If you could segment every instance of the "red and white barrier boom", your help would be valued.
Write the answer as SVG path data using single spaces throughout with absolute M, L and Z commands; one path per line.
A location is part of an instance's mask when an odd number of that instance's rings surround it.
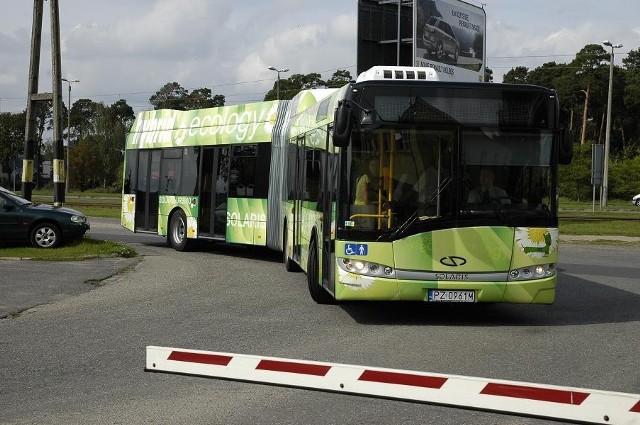
M 233 380 L 254 382 L 335 392 L 461 407 L 513 414 L 601 424 L 640 424 L 640 394 L 632 394 L 509 381 L 401 370 L 247 355 L 147 346 L 146 371 L 175 373 Z

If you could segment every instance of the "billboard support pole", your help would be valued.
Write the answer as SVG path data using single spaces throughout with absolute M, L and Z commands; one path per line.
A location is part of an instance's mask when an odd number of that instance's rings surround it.
M 401 40 L 401 14 L 402 0 L 398 0 L 397 26 L 397 55 L 396 66 L 400 66 L 400 62 Z

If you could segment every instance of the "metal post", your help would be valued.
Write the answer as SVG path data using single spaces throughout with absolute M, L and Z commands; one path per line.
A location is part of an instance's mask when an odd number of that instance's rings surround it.
M 65 200 L 65 183 L 64 150 L 62 130 L 62 95 L 61 70 L 60 36 L 59 13 L 58 0 L 50 0 L 51 24 L 52 70 L 53 108 L 52 114 L 53 116 L 53 172 L 54 194 L 54 205 L 62 205 Z
M 267 69 L 277 72 L 277 100 L 281 99 L 280 98 L 280 73 L 283 72 L 288 72 L 289 70 L 288 68 L 282 69 L 278 69 L 272 66 L 271 66 Z
M 397 23 L 397 61 L 396 66 L 400 66 L 401 41 L 401 16 L 402 0 L 398 0 L 398 9 L 397 14 L 398 12 Z
M 601 206 L 606 208 L 608 197 L 608 180 L 609 162 L 610 140 L 612 105 L 613 76 L 614 60 L 614 49 L 623 47 L 623 44 L 613 44 L 607 40 L 602 43 L 606 46 L 611 47 L 610 64 L 609 83 L 608 94 L 607 115 L 605 139 L 604 166 L 602 191 Z
M 26 199 L 31 200 L 33 183 L 33 171 L 34 147 L 36 134 L 35 97 L 38 92 L 41 40 L 43 12 L 43 6 L 44 0 L 34 0 L 30 64 L 29 71 L 28 89 L 26 115 L 25 141 L 24 148 L 24 155 L 22 173 L 22 196 Z
M 70 159 L 71 137 L 71 107 L 72 109 L 71 100 L 71 87 L 72 83 L 81 82 L 78 80 L 70 80 L 62 77 L 62 81 L 68 82 L 68 105 L 67 140 L 67 146 L 66 169 L 66 184 L 65 186 L 67 194 L 70 190 Z

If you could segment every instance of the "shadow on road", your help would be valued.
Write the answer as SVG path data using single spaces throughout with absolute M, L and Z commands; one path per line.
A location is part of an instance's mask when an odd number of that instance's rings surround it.
M 556 299 L 555 303 L 551 305 L 485 304 L 440 304 L 384 302 L 376 303 L 347 303 L 340 305 L 357 323 L 368 325 L 409 325 L 422 326 L 426 325 L 503 326 L 533 326 L 548 327 L 631 322 L 640 321 L 640 295 L 624 290 L 566 274 L 560 273 Z

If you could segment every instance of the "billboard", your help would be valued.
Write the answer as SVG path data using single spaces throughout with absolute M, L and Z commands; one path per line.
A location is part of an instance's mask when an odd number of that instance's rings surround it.
M 394 66 L 413 66 L 413 53 L 414 21 L 413 2 L 405 0 L 400 0 L 400 8 L 397 2 L 373 0 L 358 0 L 357 62 L 357 75 L 375 66 L 381 65 Z M 398 34 L 401 38 L 398 44 Z
M 486 15 L 484 9 L 459 0 L 414 0 L 413 14 L 414 40 L 413 47 L 414 67 L 430 67 L 436 70 L 441 81 L 466 81 L 475 82 L 484 80 L 486 40 L 485 41 Z

